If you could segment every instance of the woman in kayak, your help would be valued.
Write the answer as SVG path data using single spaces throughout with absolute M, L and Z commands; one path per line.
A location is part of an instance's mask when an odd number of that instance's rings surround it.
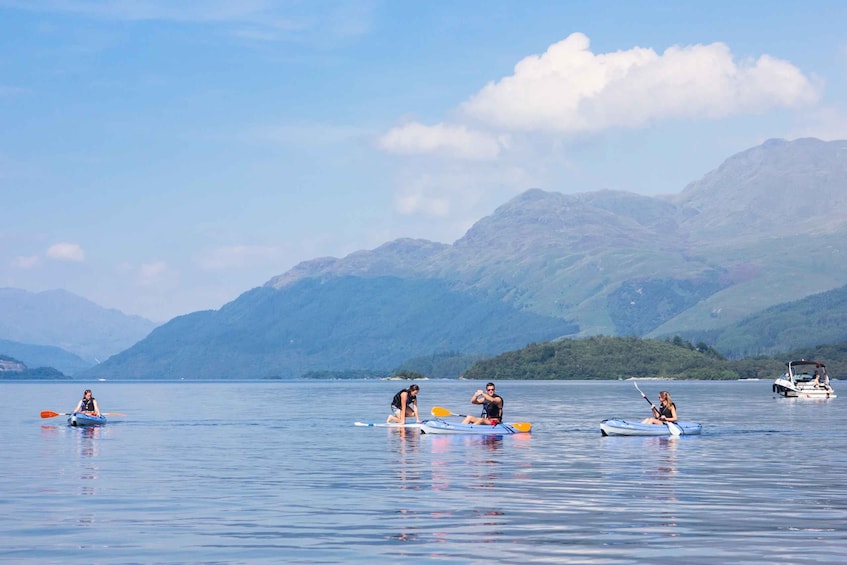
M 90 389 L 86 389 L 82 398 L 73 411 L 73 413 L 77 413 L 81 412 L 85 414 L 99 417 L 101 414 L 96 399 L 92 396 L 92 392 Z
M 419 385 L 413 384 L 408 389 L 404 389 L 395 394 L 392 400 L 391 405 L 392 415 L 388 416 L 386 423 L 394 423 L 405 424 L 406 417 L 414 416 L 417 423 L 420 422 L 417 405 L 417 395 L 419 391 Z
M 676 407 L 669 394 L 666 390 L 659 392 L 660 406 L 658 409 L 655 405 L 651 405 L 655 417 L 646 418 L 640 423 L 649 424 L 665 424 L 668 422 L 678 422 Z
M 465 424 L 476 424 L 495 425 L 502 422 L 504 401 L 502 397 L 495 392 L 495 387 L 494 383 L 488 382 L 484 390 L 477 390 L 471 398 L 471 404 L 483 404 L 483 411 L 481 417 L 466 416 L 462 423 Z

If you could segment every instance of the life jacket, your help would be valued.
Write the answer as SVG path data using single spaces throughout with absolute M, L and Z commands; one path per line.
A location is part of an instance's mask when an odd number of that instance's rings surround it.
M 502 422 L 503 416 L 504 401 L 500 395 L 496 393 L 490 396 L 498 398 L 502 401 L 498 404 L 485 399 L 483 402 L 483 409 L 482 416 L 491 419 L 496 419 Z
M 669 406 L 661 405 L 661 406 L 658 411 L 659 413 L 659 417 L 664 416 L 667 418 L 673 418 L 671 408 L 672 405 L 675 409 L 675 403 L 673 403 Z
M 81 404 L 80 410 L 84 412 L 94 412 L 95 410 L 94 401 L 94 397 L 90 397 L 92 398 L 86 400 L 85 398 L 82 399 Z
M 398 409 L 402 409 L 402 401 L 401 396 L 403 392 L 407 392 L 407 407 L 410 407 L 416 404 L 416 396 L 412 395 L 410 389 L 404 389 L 396 393 L 391 403 L 392 406 Z

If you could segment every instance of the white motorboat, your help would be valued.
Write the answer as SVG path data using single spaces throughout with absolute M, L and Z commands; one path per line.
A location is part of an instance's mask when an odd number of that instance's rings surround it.
M 772 386 L 773 393 L 779 396 L 791 398 L 820 399 L 836 398 L 836 394 L 832 387 L 824 364 L 818 361 L 803 359 L 786 363 L 787 369 L 786 373 L 776 379 Z

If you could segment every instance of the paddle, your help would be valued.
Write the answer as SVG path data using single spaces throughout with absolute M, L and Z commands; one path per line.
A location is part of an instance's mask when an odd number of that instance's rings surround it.
M 667 425 L 669 431 L 672 436 L 677 436 L 681 435 L 682 431 L 680 427 L 674 423 L 665 421 L 665 425 Z M 632 381 L 635 387 L 641 395 L 651 406 L 652 410 L 659 414 L 658 410 L 655 406 L 639 388 L 636 382 Z
M 456 416 L 461 417 L 468 417 L 464 414 L 456 414 L 445 408 L 436 406 L 431 409 L 431 415 L 438 417 Z M 528 422 L 515 422 L 513 423 L 504 424 L 512 427 L 521 432 L 530 432 L 532 425 Z
M 40 416 L 42 418 L 51 418 L 63 415 L 71 415 L 71 413 L 59 413 L 52 411 L 41 411 Z M 126 414 L 120 413 L 104 413 L 103 416 L 113 416 L 117 417 L 126 416 Z

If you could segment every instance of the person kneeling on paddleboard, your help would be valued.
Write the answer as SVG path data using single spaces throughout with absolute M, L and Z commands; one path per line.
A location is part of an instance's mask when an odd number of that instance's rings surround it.
M 502 422 L 504 401 L 502 397 L 495 392 L 495 387 L 494 383 L 488 382 L 484 390 L 477 390 L 471 398 L 471 404 L 483 404 L 483 410 L 480 417 L 466 416 L 462 423 L 465 424 L 478 424 L 495 425 Z
M 392 415 L 388 416 L 386 423 L 394 423 L 405 424 L 406 417 L 414 416 L 417 423 L 420 422 L 417 405 L 417 395 L 419 391 L 419 385 L 413 384 L 408 389 L 404 389 L 395 394 L 392 400 L 391 405 Z

